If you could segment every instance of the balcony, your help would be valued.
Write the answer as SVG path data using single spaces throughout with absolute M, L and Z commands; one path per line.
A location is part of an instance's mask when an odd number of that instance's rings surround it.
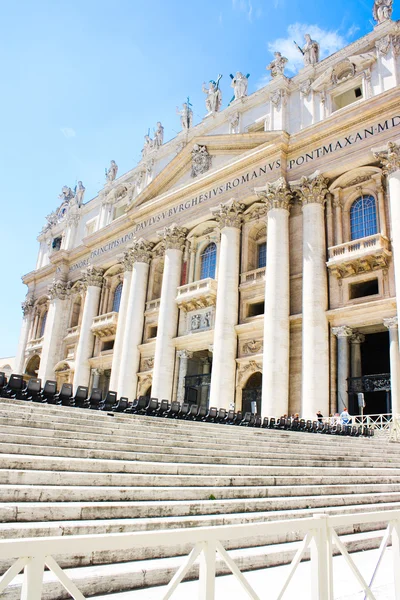
M 387 267 L 391 256 L 389 248 L 389 240 L 380 234 L 377 234 L 332 247 L 328 249 L 328 260 L 327 265 L 332 274 L 338 278 L 338 279 Z
M 254 285 L 265 282 L 266 267 L 263 267 L 242 273 L 240 277 L 240 283 L 241 287 L 250 285 Z
M 147 315 L 148 312 L 154 312 L 159 311 L 160 305 L 160 298 L 159 298 L 157 299 L 156 299 L 146 302 L 146 307 L 145 311 Z
M 80 332 L 80 326 L 75 326 L 67 329 L 67 333 L 64 339 L 66 341 L 70 342 L 75 340 L 79 338 Z
M 27 352 L 35 352 L 41 350 L 42 348 L 44 336 L 42 336 L 42 337 L 30 340 L 27 344 L 26 349 Z
M 186 312 L 211 306 L 215 306 L 217 293 L 217 282 L 211 278 L 205 279 L 178 287 L 176 300 L 179 307 Z
M 100 338 L 110 337 L 115 335 L 118 321 L 118 312 L 112 312 L 102 315 L 98 316 L 93 319 L 91 330 L 94 335 Z

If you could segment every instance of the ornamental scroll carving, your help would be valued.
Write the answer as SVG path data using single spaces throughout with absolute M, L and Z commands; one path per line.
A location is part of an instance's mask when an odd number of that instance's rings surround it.
M 275 208 L 284 209 L 289 211 L 292 200 L 292 193 L 283 176 L 273 183 L 267 183 L 264 188 L 255 188 L 256 194 L 264 200 L 268 211 Z
M 328 188 L 327 186 L 328 182 L 324 176 L 320 175 L 313 178 L 302 177 L 299 186 L 295 184 L 291 186 L 293 191 L 296 192 L 303 206 L 309 204 L 316 203 L 324 205 L 326 201 L 326 197 L 328 193 Z
M 151 251 L 154 245 L 141 238 L 135 240 L 129 250 L 130 256 L 132 260 L 132 263 L 136 262 L 140 262 L 149 264 L 151 259 Z
M 148 358 L 143 358 L 142 361 L 142 366 L 141 370 L 144 371 L 148 371 L 154 368 L 154 357 L 150 357 Z
M 101 287 L 103 283 L 103 279 L 104 269 L 92 266 L 82 271 L 83 277 L 83 282 L 86 287 L 94 286 L 95 287 Z
M 243 354 L 254 354 L 258 353 L 262 350 L 263 344 L 264 343 L 260 340 L 251 340 L 243 344 L 242 349 Z
M 51 300 L 58 299 L 63 300 L 68 296 L 71 285 L 70 282 L 67 283 L 61 280 L 54 280 L 48 287 L 48 294 Z
M 400 146 L 392 142 L 389 142 L 387 151 L 379 152 L 374 153 L 374 157 L 382 162 L 383 168 L 382 170 L 385 175 L 389 175 L 400 169 Z
M 211 212 L 218 223 L 220 228 L 222 229 L 225 227 L 231 227 L 240 228 L 243 218 L 242 214 L 245 208 L 245 205 L 232 198 L 225 203 L 221 203 L 218 207 L 211 209 Z
M 187 232 L 187 229 L 179 226 L 175 223 L 171 225 L 166 227 L 162 230 L 156 233 L 162 238 L 164 244 L 165 250 L 171 249 L 175 249 L 182 250 L 184 246 Z
M 240 384 L 243 380 L 248 378 L 250 374 L 252 374 L 256 372 L 262 372 L 262 363 L 254 360 L 250 360 L 247 364 L 240 367 L 238 371 L 238 384 Z
M 23 316 L 25 317 L 31 314 L 32 314 L 33 310 L 34 310 L 35 300 L 33 296 L 29 296 L 31 297 L 27 297 L 25 301 L 21 303 L 21 307 L 23 312 Z

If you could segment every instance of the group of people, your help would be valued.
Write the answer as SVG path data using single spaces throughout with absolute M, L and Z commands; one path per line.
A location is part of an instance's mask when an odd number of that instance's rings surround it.
M 330 425 L 349 425 L 352 421 L 352 417 L 349 415 L 347 407 L 344 407 L 342 412 L 339 414 L 338 412 L 333 415 L 330 415 L 329 420 Z M 324 422 L 324 416 L 319 409 L 316 414 L 317 420 L 319 422 Z M 299 413 L 295 413 L 290 416 L 291 420 L 300 420 Z M 280 418 L 286 419 L 290 417 L 286 414 L 285 414 Z

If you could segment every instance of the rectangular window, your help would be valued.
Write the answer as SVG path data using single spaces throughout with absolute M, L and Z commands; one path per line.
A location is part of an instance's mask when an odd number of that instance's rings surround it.
M 261 268 L 266 267 L 266 243 L 263 243 L 258 245 L 258 260 L 257 265 L 258 263 L 258 268 Z
M 101 350 L 103 352 L 105 351 L 109 351 L 113 349 L 114 347 L 114 340 L 109 341 L 103 342 Z
M 350 285 L 349 294 L 349 299 L 355 299 L 375 295 L 379 294 L 379 288 L 378 279 L 372 279 L 367 281 L 353 284 Z
M 342 93 L 332 98 L 332 110 L 335 111 L 351 104 L 363 98 L 363 92 L 361 86 L 356 86 L 358 87 L 353 88 Z
M 158 330 L 157 326 L 150 326 L 148 329 L 148 339 L 156 338 L 157 336 L 157 330 Z
M 247 317 L 252 317 L 264 314 L 264 302 L 259 302 L 257 303 L 253 303 L 248 305 L 247 310 Z

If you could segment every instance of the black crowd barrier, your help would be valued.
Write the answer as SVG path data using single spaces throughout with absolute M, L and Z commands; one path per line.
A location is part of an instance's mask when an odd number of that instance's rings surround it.
M 171 403 L 167 400 L 140 396 L 131 403 L 126 397 L 117 398 L 117 393 L 109 390 L 103 398 L 102 390 L 94 388 L 89 395 L 88 387 L 79 385 L 74 395 L 72 384 L 64 383 L 58 392 L 56 382 L 48 379 L 42 389 L 40 378 L 31 378 L 26 382 L 22 375 L 12 374 L 8 382 L 4 372 L 0 372 L 0 397 L 8 398 L 53 405 L 59 405 L 107 412 L 155 416 L 154 417 L 223 424 L 234 426 L 325 434 L 357 437 L 362 436 L 371 438 L 374 434 L 374 430 L 368 426 L 333 424 L 326 422 L 284 417 L 276 418 L 262 417 L 249 412 L 243 413 L 221 408 L 200 406 L 196 404 L 182 403 L 175 401 Z

